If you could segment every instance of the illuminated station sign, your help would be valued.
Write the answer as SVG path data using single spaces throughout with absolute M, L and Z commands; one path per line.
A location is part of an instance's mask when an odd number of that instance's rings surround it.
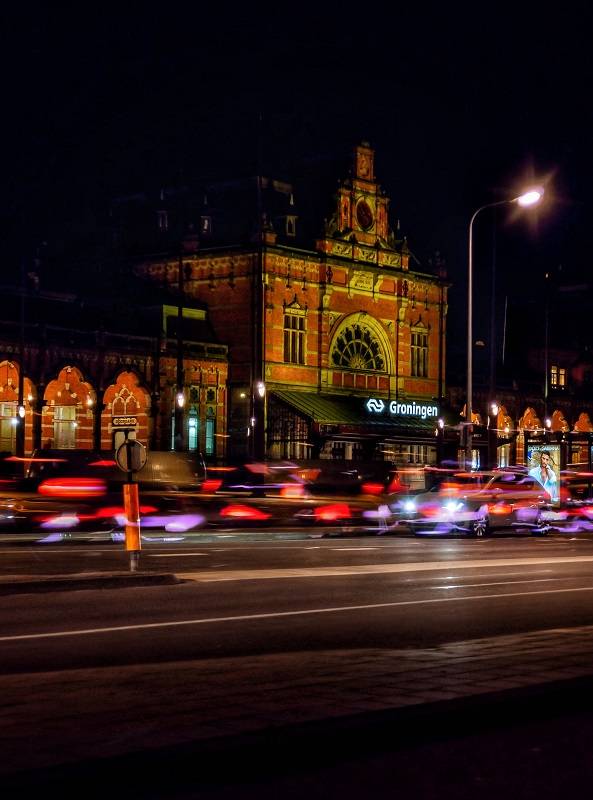
M 413 401 L 409 402 L 404 402 L 397 400 L 386 401 L 379 398 L 369 398 L 365 404 L 368 411 L 374 414 L 383 414 L 388 413 L 391 417 L 404 418 L 416 417 L 424 420 L 438 417 L 438 405 L 431 403 L 425 403 Z

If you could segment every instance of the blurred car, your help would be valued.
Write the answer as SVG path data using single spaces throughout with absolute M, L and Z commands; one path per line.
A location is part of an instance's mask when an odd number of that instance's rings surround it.
M 553 506 L 550 496 L 536 480 L 518 470 L 454 474 L 451 478 L 426 492 L 404 496 L 390 508 L 395 526 L 407 528 L 415 533 L 462 534 L 483 537 L 497 531 L 527 530 L 534 534 L 542 535 L 548 532 L 549 526 L 546 514 L 552 510 Z
M 560 483 L 559 498 L 544 513 L 544 517 L 548 525 L 552 528 L 565 533 L 575 533 L 587 531 L 593 531 L 593 473 L 569 470 L 563 470 L 560 474 Z
M 26 466 L 23 488 L 37 491 L 42 484 L 49 480 L 65 478 L 69 481 L 67 485 L 73 489 L 72 479 L 98 479 L 110 489 L 119 492 L 128 475 L 117 466 L 113 451 L 105 451 L 53 449 L 39 449 L 34 451 L 30 458 L 25 459 Z M 145 466 L 134 476 L 141 489 L 163 491 L 197 490 L 206 478 L 206 466 L 200 452 L 183 452 L 147 450 L 147 458 Z
M 123 487 L 128 475 L 118 468 L 111 452 L 56 450 L 36 450 L 26 461 L 27 469 L 24 478 L 13 493 L 6 493 L 0 500 L 0 531 L 10 533 L 31 533 L 40 541 L 55 541 L 76 536 L 106 540 L 120 540 L 127 521 L 123 501 Z M 177 532 L 197 529 L 208 524 L 196 492 L 205 478 L 205 468 L 199 454 L 149 451 L 146 466 L 136 476 L 140 491 L 140 513 L 144 532 L 157 529 L 166 532 Z
M 208 474 L 201 486 L 201 491 L 203 495 L 257 497 L 271 496 L 290 497 L 304 496 L 306 489 L 305 481 L 298 473 L 298 467 L 295 463 L 287 461 L 267 462 L 248 461 L 234 464 L 216 465 L 209 465 L 207 470 Z

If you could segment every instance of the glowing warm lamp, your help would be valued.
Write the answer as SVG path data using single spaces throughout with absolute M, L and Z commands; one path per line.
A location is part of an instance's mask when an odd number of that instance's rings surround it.
M 523 207 L 531 206 L 535 204 L 540 201 L 544 194 L 544 190 L 540 187 L 536 187 L 515 198 L 515 202 L 519 205 Z

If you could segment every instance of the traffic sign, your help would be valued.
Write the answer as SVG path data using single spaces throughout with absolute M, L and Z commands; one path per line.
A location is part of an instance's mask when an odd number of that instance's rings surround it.
M 114 416 L 111 421 L 112 427 L 119 430 L 124 429 L 135 429 L 138 423 L 136 417 L 132 416 Z
M 136 472 L 142 469 L 146 463 L 147 457 L 147 452 L 145 446 L 135 439 L 128 439 L 119 446 L 116 451 L 115 458 L 118 465 L 124 472 Z

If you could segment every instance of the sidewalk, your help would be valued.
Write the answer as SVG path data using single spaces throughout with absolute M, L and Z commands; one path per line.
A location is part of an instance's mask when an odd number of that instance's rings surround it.
M 0 596 L 28 593 L 63 591 L 73 591 L 87 589 L 116 588 L 122 588 L 152 585 L 170 585 L 182 582 L 174 573 L 152 573 L 137 571 L 139 572 L 115 572 L 79 573 L 63 575 L 0 575 Z

